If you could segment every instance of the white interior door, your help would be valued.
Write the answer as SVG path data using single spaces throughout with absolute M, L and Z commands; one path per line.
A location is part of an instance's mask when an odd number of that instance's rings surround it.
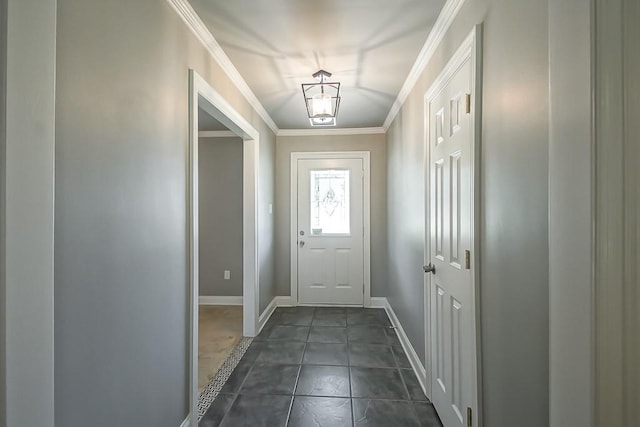
M 470 108 L 473 73 L 470 56 L 429 101 L 429 171 L 430 265 L 425 267 L 425 272 L 431 276 L 430 284 L 432 400 L 445 427 L 467 426 L 471 417 L 473 425 L 477 425 L 473 415 L 476 411 L 476 372 L 475 319 L 472 262 L 471 258 L 473 223 L 473 124 Z
M 362 305 L 364 288 L 364 253 L 363 238 L 364 234 L 363 211 L 363 181 L 364 175 L 363 158 L 298 159 L 297 170 L 297 236 L 298 284 L 298 302 L 302 304 L 321 304 Z

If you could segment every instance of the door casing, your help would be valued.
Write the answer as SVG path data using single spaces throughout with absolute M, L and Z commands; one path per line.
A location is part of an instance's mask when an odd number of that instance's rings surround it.
M 190 370 L 190 425 L 197 426 L 198 420 L 197 404 L 198 400 L 198 315 L 199 293 L 199 273 L 198 256 L 199 250 L 198 233 L 198 117 L 199 97 L 206 101 L 200 106 L 237 135 L 243 138 L 243 336 L 256 336 L 258 328 L 259 302 L 258 214 L 258 177 L 259 155 L 259 132 L 195 71 L 189 69 L 189 109 L 188 228 L 189 245 L 188 250 L 189 281 L 190 293 L 190 346 L 189 350 Z
M 291 152 L 291 200 L 290 211 L 291 215 L 290 242 L 291 266 L 291 305 L 298 305 L 298 261 L 297 238 L 298 226 L 297 222 L 298 214 L 298 178 L 298 160 L 305 159 L 362 159 L 364 168 L 363 203 L 363 220 L 364 232 L 363 247 L 364 289 L 363 304 L 366 308 L 371 306 L 370 247 L 370 151 L 345 151 L 343 152 Z
M 480 282 L 480 241 L 479 237 L 480 225 L 480 153 L 482 106 L 481 98 L 482 76 L 482 26 L 478 23 L 465 39 L 426 93 L 424 97 L 424 133 L 425 213 L 424 264 L 428 265 L 431 259 L 430 246 L 431 227 L 429 215 L 430 209 L 430 178 L 429 105 L 465 61 L 471 61 L 472 70 L 471 103 L 471 115 L 472 137 L 471 160 L 472 176 L 471 191 L 473 195 L 471 210 L 472 221 L 471 230 L 471 244 L 472 286 L 474 303 L 472 307 L 475 323 L 472 334 L 475 342 L 475 365 L 473 369 L 476 382 L 474 387 L 475 405 L 477 409 L 473 415 L 473 425 L 482 426 L 482 396 L 481 367 L 480 300 L 479 296 Z M 431 345 L 430 322 L 432 309 L 431 292 L 431 274 L 424 274 L 424 303 L 425 347 L 426 387 L 429 399 L 432 395 L 434 363 L 431 357 Z

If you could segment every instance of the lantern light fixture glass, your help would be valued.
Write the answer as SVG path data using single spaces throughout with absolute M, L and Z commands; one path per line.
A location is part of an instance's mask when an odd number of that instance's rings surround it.
M 340 102 L 340 83 L 336 82 L 328 82 L 326 81 L 332 74 L 324 70 L 320 70 L 311 75 L 318 80 L 318 83 L 306 83 L 302 84 L 302 89 L 308 116 L 311 126 L 336 126 L 336 119 Z

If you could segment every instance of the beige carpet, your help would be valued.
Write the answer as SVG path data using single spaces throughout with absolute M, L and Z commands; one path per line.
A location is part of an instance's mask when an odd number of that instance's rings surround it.
M 198 389 L 200 393 L 214 376 L 219 368 L 231 353 L 242 337 L 242 306 L 212 306 L 204 305 L 199 307 L 199 323 L 198 340 L 199 347 L 198 374 Z

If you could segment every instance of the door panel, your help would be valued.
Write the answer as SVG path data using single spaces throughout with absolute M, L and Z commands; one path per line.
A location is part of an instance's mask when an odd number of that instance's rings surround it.
M 466 109 L 467 94 L 471 93 L 472 68 L 468 59 L 444 86 L 442 91 L 429 102 L 429 131 L 430 185 L 429 214 L 431 219 L 429 244 L 432 257 L 431 262 L 435 267 L 435 274 L 431 276 L 431 342 L 431 352 L 435 367 L 434 372 L 433 401 L 445 427 L 463 427 L 467 425 L 467 407 L 473 408 L 475 381 L 472 367 L 475 363 L 472 273 L 470 267 L 466 265 L 466 252 L 471 250 L 472 211 L 472 173 L 471 154 L 473 133 L 471 118 Z
M 299 159 L 297 167 L 298 172 L 297 217 L 298 231 L 297 239 L 298 261 L 298 302 L 304 304 L 325 304 L 362 305 L 364 296 L 363 181 L 363 159 Z

